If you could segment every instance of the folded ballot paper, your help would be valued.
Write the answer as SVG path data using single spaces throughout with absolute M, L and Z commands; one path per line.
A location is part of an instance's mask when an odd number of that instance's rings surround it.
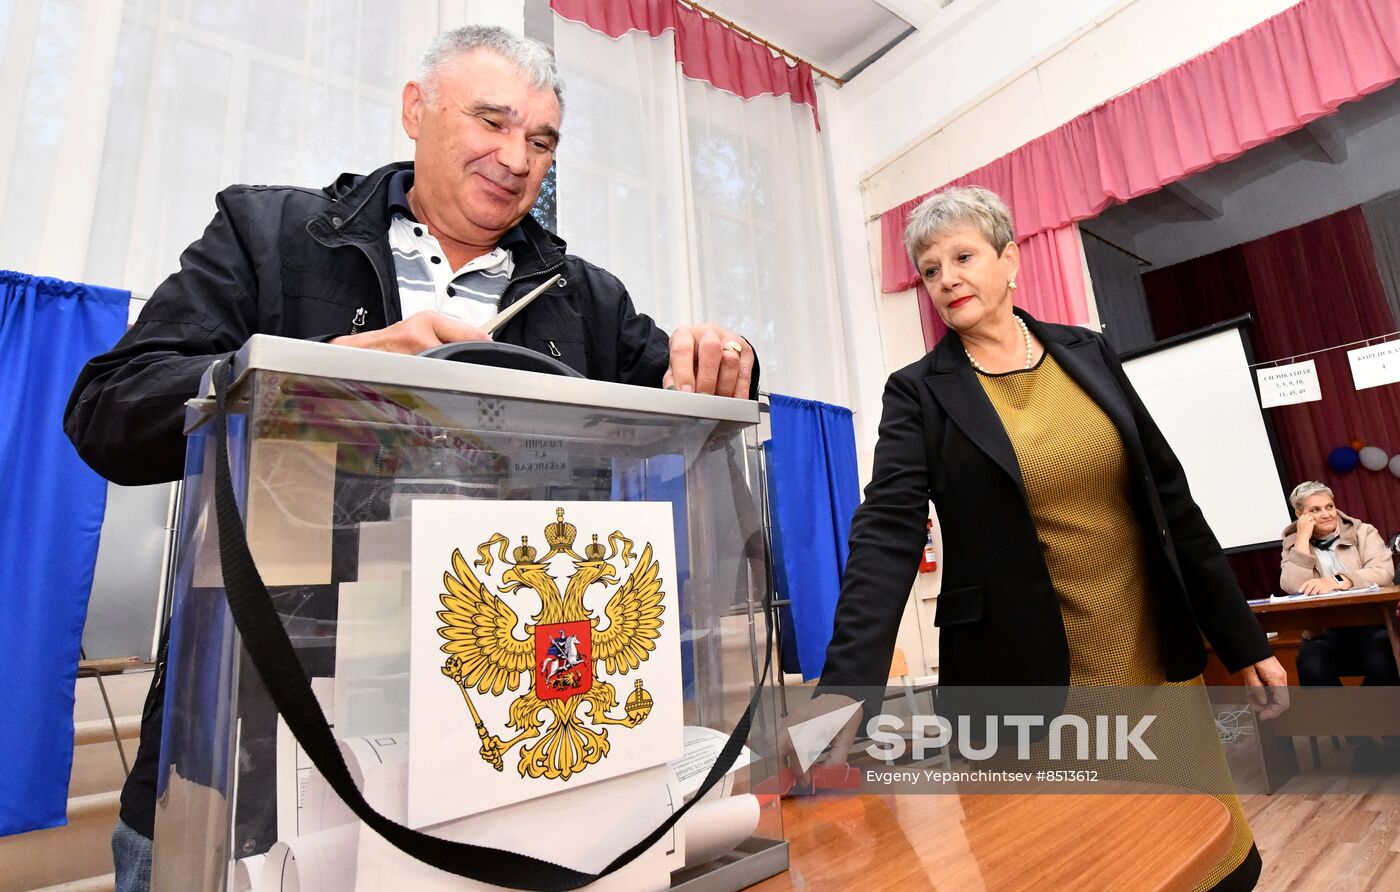
M 435 836 L 540 857 L 578 870 L 597 871 L 656 827 L 697 790 L 729 735 L 703 726 L 685 728 L 685 754 L 674 762 L 423 829 Z M 481 890 L 498 888 L 439 871 L 400 852 L 359 821 L 314 768 L 302 769 L 293 835 L 278 842 L 268 853 L 239 860 L 234 866 L 232 889 L 236 892 L 293 892 L 437 890 Z M 586 888 L 597 891 L 669 889 L 671 871 L 704 863 L 729 852 L 754 834 L 759 820 L 760 801 L 752 795 L 728 796 L 734 775 L 752 760 L 752 753 L 744 747 L 725 780 L 649 851 L 625 868 Z M 372 806 L 402 824 L 407 816 L 409 737 L 403 733 L 342 739 L 339 746 L 353 777 Z M 540 827 L 563 828 L 541 833 Z
M 671 768 L 663 765 L 575 789 L 422 829 L 426 832 L 447 839 L 518 852 L 580 870 L 597 871 L 664 821 L 683 799 Z M 480 890 L 497 888 L 439 871 L 400 852 L 359 821 L 314 768 L 303 785 L 298 823 L 300 834 L 280 840 L 268 853 L 244 859 L 234 864 L 234 888 L 243 892 L 400 892 L 404 890 Z M 354 738 L 340 741 L 341 752 L 356 782 L 375 809 L 402 824 L 407 818 L 409 742 L 406 734 Z M 680 825 L 634 863 L 588 888 L 598 890 L 668 889 L 670 873 L 686 864 Z
M 678 781 L 680 790 L 685 800 L 689 800 L 698 790 L 714 764 L 729 737 L 728 733 L 702 726 L 687 726 L 684 730 L 684 751 L 680 758 L 670 763 Z M 753 753 L 746 747 L 742 747 L 739 754 L 721 782 L 707 796 L 707 800 L 730 795 L 736 773 L 747 766 L 753 759 Z

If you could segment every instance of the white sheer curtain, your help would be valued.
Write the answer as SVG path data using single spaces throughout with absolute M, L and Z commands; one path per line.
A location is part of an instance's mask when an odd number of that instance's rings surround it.
M 762 363 L 762 386 L 769 390 L 850 406 L 851 397 L 835 275 L 824 157 L 810 108 L 772 95 L 745 100 L 679 74 L 669 32 L 656 40 L 635 31 L 614 40 L 583 25 L 555 17 L 554 47 L 566 82 L 568 104 L 557 165 L 559 230 L 573 252 L 612 271 L 626 283 L 638 306 L 669 330 L 685 322 L 714 321 L 743 333 L 754 344 Z
M 285 183 L 317 187 L 344 171 L 364 171 L 411 153 L 398 121 L 399 90 L 439 25 L 438 0 L 380 3 L 369 0 L 252 0 L 243 3 L 220 0 L 0 0 L 0 119 L 18 123 L 0 132 L 0 266 L 149 293 L 176 266 L 179 254 L 213 216 L 213 193 L 231 183 Z
M 676 63 L 669 35 L 661 40 L 634 33 L 616 41 L 577 23 L 555 18 L 554 47 L 565 81 L 566 109 L 556 167 L 558 228 L 572 252 L 614 273 L 626 284 L 641 309 L 669 329 L 689 317 L 692 305 L 680 96 L 676 81 Z

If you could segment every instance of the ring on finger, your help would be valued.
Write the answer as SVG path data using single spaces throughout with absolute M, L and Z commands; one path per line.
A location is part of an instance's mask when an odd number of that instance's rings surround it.
M 729 340 L 723 345 L 723 349 L 731 351 L 741 356 L 743 352 L 743 346 L 736 340 Z

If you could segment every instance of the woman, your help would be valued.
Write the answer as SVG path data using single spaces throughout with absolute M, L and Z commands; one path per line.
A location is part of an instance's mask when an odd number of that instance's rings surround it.
M 957 188 L 934 194 L 915 210 L 905 232 L 906 247 L 949 331 L 930 354 L 889 377 L 871 481 L 852 524 L 850 553 L 820 689 L 884 684 L 899 620 L 913 579 L 930 499 L 943 523 L 945 573 L 935 621 L 940 630 L 940 686 L 1160 685 L 1175 682 L 1197 682 L 1205 663 L 1203 632 L 1227 666 L 1252 686 L 1284 686 L 1287 681 L 1198 507 L 1192 501 L 1181 466 L 1101 337 L 1085 329 L 1040 323 L 1011 305 L 1020 260 L 1009 213 L 999 197 L 982 188 Z M 1236 827 L 1235 844 L 1203 888 L 1252 889 L 1261 864 L 1237 801 L 1228 796 Z
M 1369 585 L 1390 585 L 1394 579 L 1394 562 L 1385 540 L 1375 527 L 1344 514 L 1335 507 L 1333 492 L 1324 483 L 1309 481 L 1296 486 L 1289 498 L 1298 520 L 1283 531 L 1280 587 L 1287 593 L 1320 594 Z M 1303 686 L 1340 686 L 1342 675 L 1363 674 L 1367 685 L 1400 685 L 1400 676 L 1384 625 L 1330 629 L 1316 636 L 1306 632 L 1298 653 L 1298 679 Z

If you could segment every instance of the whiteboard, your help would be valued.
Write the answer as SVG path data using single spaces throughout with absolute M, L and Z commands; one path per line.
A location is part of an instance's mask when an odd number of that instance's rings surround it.
M 1130 380 L 1184 467 L 1194 499 L 1223 547 L 1232 548 L 1279 542 L 1284 527 L 1292 521 L 1278 464 L 1258 401 L 1240 328 L 1232 326 L 1126 360 L 1124 366 Z

